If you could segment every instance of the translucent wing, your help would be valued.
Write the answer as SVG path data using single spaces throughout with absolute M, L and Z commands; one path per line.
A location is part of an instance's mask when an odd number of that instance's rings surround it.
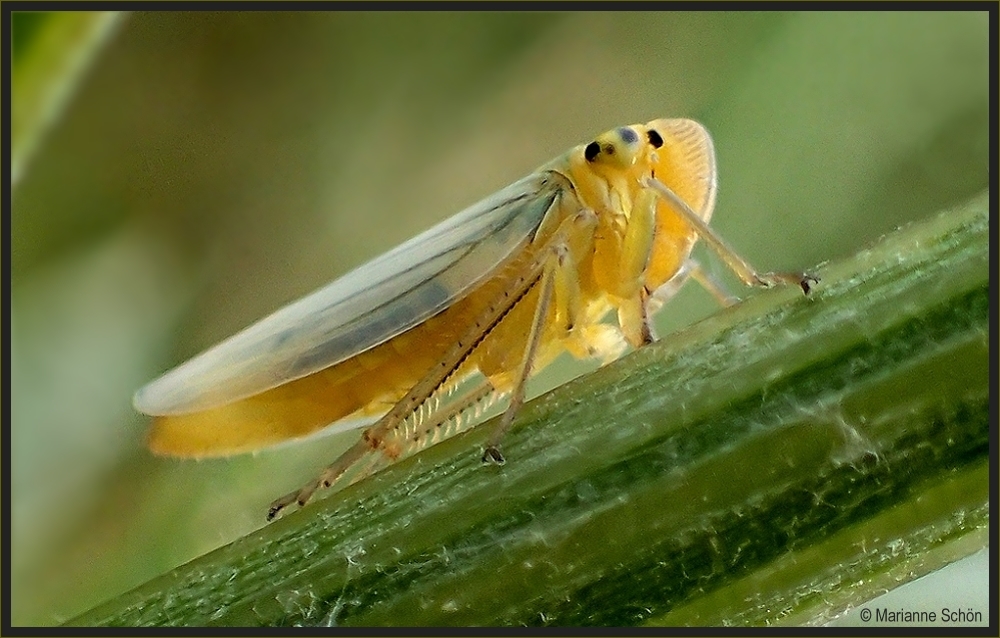
M 135 408 L 150 415 L 173 415 L 203 410 L 248 397 L 331 366 L 386 341 L 430 317 L 464 296 L 529 239 L 558 194 L 558 188 L 547 172 L 538 172 L 509 186 L 307 296 L 283 308 L 151 382 L 135 394 Z

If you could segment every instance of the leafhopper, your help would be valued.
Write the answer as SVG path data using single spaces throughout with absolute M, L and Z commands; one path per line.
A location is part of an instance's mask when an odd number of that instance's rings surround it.
M 147 440 L 153 453 L 182 457 L 217 457 L 258 450 L 348 424 L 365 426 L 359 441 L 309 484 L 273 502 L 267 519 L 294 503 L 305 505 L 317 490 L 351 475 L 354 481 L 463 427 L 463 414 L 486 401 L 507 397 L 507 406 L 483 453 L 484 462 L 504 463 L 498 444 L 525 398 L 525 381 L 564 351 L 578 358 L 614 359 L 629 345 L 638 348 L 655 340 L 650 315 L 692 277 L 726 304 L 729 298 L 690 256 L 700 237 L 747 286 L 799 285 L 806 294 L 817 280 L 806 273 L 758 273 L 708 226 L 716 196 L 716 164 L 711 136 L 701 124 L 688 119 L 664 119 L 613 129 L 547 163 L 533 173 L 200 354 L 138 390 L 133 400 L 137 410 L 155 417 Z

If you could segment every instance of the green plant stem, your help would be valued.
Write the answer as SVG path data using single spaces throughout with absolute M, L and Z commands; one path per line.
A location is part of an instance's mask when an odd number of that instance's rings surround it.
M 768 290 L 525 405 L 505 443 L 506 467 L 483 467 L 478 459 L 491 427 L 477 427 L 97 607 L 71 622 L 78 625 L 506 625 L 761 624 L 818 622 L 879 593 L 987 546 L 989 503 L 989 193 L 961 207 L 901 230 L 848 259 L 819 268 L 820 283 L 808 297 L 793 288 Z

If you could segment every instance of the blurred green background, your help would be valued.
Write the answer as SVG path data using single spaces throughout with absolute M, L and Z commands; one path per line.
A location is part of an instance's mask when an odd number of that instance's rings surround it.
M 355 437 L 347 435 L 231 459 L 197 462 L 155 458 L 142 446 L 146 420 L 131 409 L 131 392 L 162 371 L 534 169 L 538 165 L 610 127 L 662 117 L 693 117 L 708 126 L 717 145 L 720 191 L 713 225 L 753 263 L 762 269 L 804 269 L 854 252 L 895 227 L 966 199 L 988 187 L 989 107 L 988 14 L 984 13 L 196 13 L 124 15 L 14 14 L 11 258 L 12 516 L 11 623 L 51 625 L 261 526 L 270 499 L 302 484 Z M 713 311 L 709 296 L 692 286 L 660 312 L 661 335 Z M 559 362 L 533 385 L 536 393 L 587 368 Z

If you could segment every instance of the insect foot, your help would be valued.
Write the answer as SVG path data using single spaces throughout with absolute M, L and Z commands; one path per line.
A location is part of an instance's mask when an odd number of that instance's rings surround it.
M 806 273 L 790 273 L 770 272 L 755 276 L 757 284 L 763 287 L 768 288 L 778 285 L 787 285 L 794 284 L 800 287 L 804 294 L 808 295 L 812 290 L 814 285 L 820 281 L 819 277 Z
M 505 458 L 496 445 L 490 445 L 485 448 L 482 458 L 482 463 L 500 466 L 505 464 Z

